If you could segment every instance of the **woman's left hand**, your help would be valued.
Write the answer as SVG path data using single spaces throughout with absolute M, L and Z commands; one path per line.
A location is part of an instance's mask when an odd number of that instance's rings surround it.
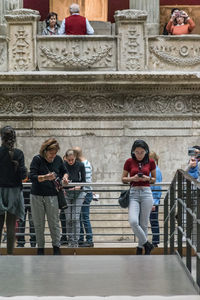
M 68 174 L 64 174 L 63 179 L 62 177 L 63 184 L 67 184 L 66 185 L 69 183 Z
M 140 179 L 142 181 L 147 182 L 148 181 L 149 183 L 150 179 L 150 176 L 143 175 Z

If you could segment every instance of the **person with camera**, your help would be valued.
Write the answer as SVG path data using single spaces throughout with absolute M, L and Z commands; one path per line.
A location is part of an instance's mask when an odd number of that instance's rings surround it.
M 56 13 L 54 12 L 50 12 L 47 17 L 45 21 L 46 23 L 46 28 L 43 30 L 42 35 L 57 35 L 59 34 L 59 30 L 60 26 L 57 21 L 58 19 L 58 17 Z
M 195 23 L 193 21 L 187 14 L 187 13 L 182 10 L 179 11 L 175 10 L 170 19 L 166 27 L 166 29 L 170 34 L 175 35 L 179 35 L 190 34 L 195 27 Z
M 16 140 L 16 134 L 14 129 L 10 126 L 6 126 L 1 129 L 1 138 L 2 144 L 0 148 L 0 167 L 1 171 L 0 176 L 0 242 L 1 242 L 5 219 L 6 220 L 7 236 L 7 254 L 12 256 L 14 247 L 15 239 L 15 235 L 16 219 L 24 220 L 24 201 L 22 191 L 22 180 L 26 178 L 27 174 L 27 170 L 24 163 L 24 155 L 22 151 L 14 147 Z
M 81 210 L 85 197 L 85 193 L 83 187 L 79 186 L 70 187 L 67 191 L 67 197 L 68 207 L 65 211 L 66 215 L 66 231 L 68 239 L 68 247 L 79 247 L 78 243 L 80 236 L 80 218 Z M 68 172 L 70 182 L 75 182 L 77 183 L 86 182 L 86 177 L 85 168 L 84 164 L 76 159 L 76 155 L 73 149 L 68 149 L 65 154 L 64 159 L 65 166 Z
M 145 250 L 145 255 L 150 255 L 153 248 L 153 245 L 149 242 L 147 238 L 148 234 L 148 227 L 149 217 L 152 209 L 153 203 L 153 199 L 152 192 L 150 187 L 150 183 L 154 183 L 156 180 L 156 167 L 155 163 L 153 159 L 149 159 L 149 148 L 146 142 L 142 140 L 137 140 L 132 144 L 131 154 L 131 158 L 127 159 L 124 165 L 124 168 L 122 176 L 122 183 L 130 183 L 131 189 L 130 188 L 129 208 L 128 206 L 129 214 L 129 222 L 135 234 L 138 239 L 138 245 L 136 254 L 141 255 L 143 251 L 143 247 Z
M 44 255 L 45 237 L 44 238 L 45 222 L 45 215 L 46 215 L 50 231 L 51 239 L 52 237 L 53 253 L 55 255 L 60 255 L 60 236 L 59 217 L 58 196 L 57 187 L 61 180 L 63 181 L 63 184 L 68 184 L 68 174 L 61 157 L 57 155 L 58 150 L 60 149 L 59 144 L 56 139 L 50 138 L 42 143 L 40 150 L 39 155 L 34 156 L 30 166 L 30 179 L 32 182 L 31 193 L 30 197 L 31 203 L 31 207 L 34 225 L 35 227 L 36 239 L 38 247 L 37 252 L 38 255 Z

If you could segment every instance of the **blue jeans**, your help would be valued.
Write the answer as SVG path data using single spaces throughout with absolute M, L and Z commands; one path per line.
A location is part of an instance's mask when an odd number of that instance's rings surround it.
M 129 222 L 135 234 L 138 239 L 138 246 L 141 247 L 147 242 L 148 229 L 148 225 L 150 213 L 152 209 L 153 203 L 153 198 L 152 193 L 150 187 L 140 187 L 142 188 L 133 187 L 130 191 L 129 212 Z
M 159 223 L 158 219 L 159 207 L 157 204 L 155 207 L 155 211 L 152 211 L 150 215 L 150 219 L 152 234 L 152 243 L 155 244 L 159 244 L 160 240 L 159 231 Z
M 92 192 L 87 192 L 87 193 L 84 200 L 83 205 L 81 209 L 80 222 L 80 236 L 79 241 L 84 241 L 84 228 L 86 233 L 86 238 L 87 242 L 91 243 L 93 240 L 92 229 L 90 221 L 90 204 L 93 198 L 93 196 Z

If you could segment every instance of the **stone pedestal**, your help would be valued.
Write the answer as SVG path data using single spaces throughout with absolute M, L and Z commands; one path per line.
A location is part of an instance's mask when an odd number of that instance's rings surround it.
M 144 10 L 147 11 L 148 15 L 147 22 L 147 34 L 150 35 L 159 35 L 160 21 L 160 1 L 158 0 L 129 0 L 129 5 L 130 9 Z
M 135 10 L 123 10 L 115 12 L 116 33 L 118 36 L 118 71 L 140 71 L 145 69 L 146 61 L 146 56 L 145 27 L 147 16 L 147 12 L 143 11 Z
M 6 13 L 7 14 L 11 11 L 15 9 L 21 9 L 23 6 L 23 0 L 1 0 L 0 3 L 0 35 L 4 35 L 6 34 L 6 30 L 5 19 L 4 17 Z
M 5 18 L 8 24 L 8 71 L 31 71 L 36 70 L 36 41 L 37 27 L 37 23 L 40 18 L 39 12 L 37 11 L 26 9 L 19 10 L 13 10 L 10 14 L 5 16 Z

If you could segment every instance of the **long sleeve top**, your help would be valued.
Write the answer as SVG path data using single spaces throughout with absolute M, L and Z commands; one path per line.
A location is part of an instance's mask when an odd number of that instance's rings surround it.
M 0 146 L 0 171 L 1 169 L 0 176 L 0 187 L 22 187 L 22 180 L 26 178 L 27 174 L 27 170 L 24 163 L 24 155 L 22 151 L 18 149 L 14 149 L 13 157 L 10 156 L 8 148 L 4 146 Z M 17 168 L 13 161 L 18 161 L 18 165 Z
M 61 157 L 57 155 L 54 159 L 52 163 L 47 162 L 44 158 L 39 155 L 35 155 L 37 156 L 34 156 L 30 166 L 30 180 L 32 181 L 31 194 L 35 195 L 46 196 L 53 196 L 57 195 L 57 193 L 55 185 L 53 181 L 45 180 L 47 181 L 39 182 L 38 180 L 38 176 L 41 175 L 45 175 L 50 172 L 55 172 L 57 176 L 61 179 L 62 179 L 63 175 L 67 173 L 67 171 L 65 167 Z
M 151 188 L 153 196 L 153 205 L 158 205 L 160 204 L 160 200 L 162 193 L 162 187 L 160 186 L 151 186 Z M 156 183 L 161 182 L 162 182 L 162 174 L 160 169 L 156 164 Z
M 192 19 L 188 19 L 187 24 L 179 25 L 175 25 L 174 26 L 173 21 L 170 20 L 167 25 L 166 27 L 167 31 L 173 35 L 179 35 L 190 34 L 195 27 L 195 24 Z

